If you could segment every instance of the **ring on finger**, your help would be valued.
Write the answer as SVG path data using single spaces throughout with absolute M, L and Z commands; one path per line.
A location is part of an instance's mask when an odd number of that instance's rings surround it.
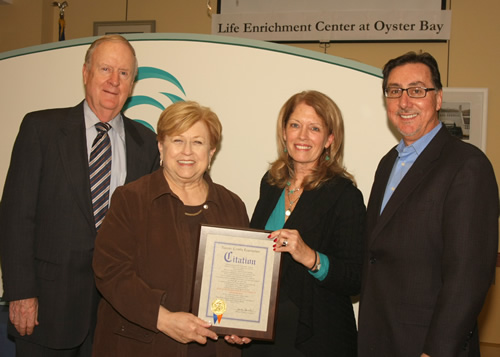
M 282 244 L 283 247 L 286 247 L 288 245 L 288 241 L 286 240 L 284 240 Z

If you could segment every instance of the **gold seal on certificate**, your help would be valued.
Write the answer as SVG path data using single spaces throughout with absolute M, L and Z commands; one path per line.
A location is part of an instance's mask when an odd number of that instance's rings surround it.
M 227 306 L 226 308 L 226 303 L 223 299 L 217 298 L 212 302 L 211 306 L 211 310 L 213 313 L 214 321 L 214 325 L 217 321 L 220 325 L 221 318 L 222 320 L 222 315 L 226 312 Z

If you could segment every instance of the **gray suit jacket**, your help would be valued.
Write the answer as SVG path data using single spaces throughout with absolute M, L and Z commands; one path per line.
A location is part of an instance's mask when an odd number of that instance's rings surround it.
M 420 155 L 393 194 L 381 215 L 379 213 L 386 185 L 398 153 L 394 148 L 381 161 L 377 170 L 367 210 L 367 231 L 360 306 L 358 348 L 360 357 L 418 357 L 424 352 L 433 357 L 479 356 L 476 320 L 493 277 L 497 253 L 499 202 L 497 183 L 490 162 L 480 150 L 453 137 L 443 127 Z
M 83 102 L 75 107 L 45 110 L 27 114 L 22 123 L 13 150 L 0 209 L 0 251 L 4 288 L 4 297 L 7 301 L 38 297 L 39 303 L 38 325 L 32 334 L 25 339 L 52 348 L 71 348 L 80 344 L 95 325 L 96 309 L 99 297 L 95 285 L 91 266 L 96 232 L 92 210 L 84 117 Z M 158 166 L 159 158 L 155 134 L 144 126 L 124 117 L 124 124 L 126 137 L 127 183 L 155 170 Z M 10 323 L 9 334 L 20 337 Z

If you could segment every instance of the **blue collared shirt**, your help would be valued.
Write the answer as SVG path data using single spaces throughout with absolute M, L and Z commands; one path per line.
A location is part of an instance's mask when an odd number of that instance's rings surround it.
M 111 143 L 112 152 L 111 173 L 110 191 L 109 195 L 110 199 L 116 187 L 122 186 L 125 182 L 127 170 L 126 161 L 125 132 L 123 120 L 120 113 L 110 121 L 111 128 L 108 133 Z M 86 134 L 88 161 L 90 159 L 90 155 L 93 142 L 97 135 L 97 130 L 94 125 L 100 121 L 90 108 L 86 100 L 84 103 L 84 110 Z
M 411 145 L 406 146 L 403 139 L 400 142 L 396 148 L 398 152 L 398 158 L 394 165 L 389 179 L 386 188 L 380 211 L 382 213 L 387 203 L 401 181 L 416 160 L 435 136 L 442 126 L 441 121 L 439 124 L 428 133 L 426 134 Z

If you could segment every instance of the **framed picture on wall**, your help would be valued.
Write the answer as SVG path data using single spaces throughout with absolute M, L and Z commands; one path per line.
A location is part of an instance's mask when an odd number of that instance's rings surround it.
M 93 32 L 94 36 L 101 36 L 111 34 L 123 34 L 146 33 L 155 33 L 156 21 L 154 20 L 146 20 L 144 21 L 116 21 L 98 22 L 94 22 L 94 27 Z
M 444 124 L 453 135 L 476 146 L 485 152 L 486 148 L 488 88 L 463 88 L 443 87 L 443 101 L 439 116 L 440 121 Z

